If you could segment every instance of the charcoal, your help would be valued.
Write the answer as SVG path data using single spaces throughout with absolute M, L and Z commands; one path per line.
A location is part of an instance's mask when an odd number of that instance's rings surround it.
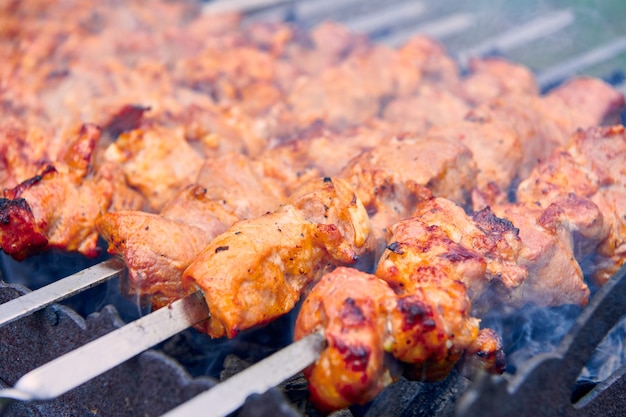
M 263 417 L 267 416 L 278 417 L 301 417 L 301 415 L 290 403 L 285 395 L 277 388 L 273 388 L 263 394 L 252 394 L 246 401 L 238 414 L 238 417 Z
M 364 407 L 351 407 L 352 413 L 357 417 L 381 417 L 385 416 L 404 417 L 454 417 L 456 401 L 465 391 L 471 382 L 463 377 L 458 372 L 454 371 L 445 380 L 438 382 L 424 382 L 410 381 L 403 378 L 388 387 L 370 404 Z

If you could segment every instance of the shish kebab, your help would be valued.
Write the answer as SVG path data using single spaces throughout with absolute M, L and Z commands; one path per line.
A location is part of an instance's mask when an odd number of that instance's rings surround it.
M 587 122 L 598 122 L 604 117 L 614 111 L 619 106 L 615 98 L 611 98 L 609 90 L 601 91 L 605 88 L 600 84 L 593 84 L 592 80 L 580 80 L 576 83 L 571 83 L 562 88 L 556 90 L 548 96 L 546 102 L 553 106 L 558 105 L 559 101 L 558 97 L 566 97 L 570 101 L 578 104 L 578 108 L 589 108 L 587 114 L 591 114 L 593 108 L 598 115 Z M 85 281 L 85 276 L 79 272 L 80 278 L 76 277 L 76 282 L 58 283 L 63 286 L 63 292 L 53 287 L 42 289 L 22 300 L 15 300 L 0 308 L 0 325 L 8 322 L 35 310 L 46 306 L 55 300 L 59 300 L 66 296 L 65 294 L 71 294 L 93 285 L 100 281 L 97 274 L 93 276 L 96 281 Z M 28 218 L 20 213 L 19 200 L 12 200 L 3 205 L 3 216 L 7 217 L 8 227 L 2 236 L 6 251 L 20 258 L 24 256 L 20 245 L 27 245 L 28 251 L 32 250 L 33 242 L 37 241 L 39 234 L 30 235 L 21 233 L 31 229 Z M 451 126 L 445 129 L 435 128 L 433 133 L 454 138 L 462 135 L 463 139 L 472 149 L 479 150 L 485 146 L 485 142 L 490 142 L 493 135 L 490 131 L 490 123 L 464 123 Z M 36 188 L 39 182 L 43 186 L 50 187 L 49 180 L 55 188 L 68 189 L 72 188 L 64 185 L 67 176 L 80 178 L 85 175 L 84 161 L 82 165 L 72 166 L 70 170 L 66 168 L 62 171 L 68 171 L 68 176 L 54 173 L 43 175 L 27 181 L 13 190 L 9 190 L 11 195 L 17 196 L 32 187 Z M 73 145 L 70 146 L 65 159 L 70 160 L 81 160 L 88 161 L 90 154 L 100 135 L 99 131 L 90 126 L 80 132 Z M 515 163 L 498 165 L 490 167 L 490 161 L 486 160 L 478 161 L 480 170 L 485 178 L 480 184 L 485 191 L 490 190 L 486 186 L 491 179 L 493 174 L 497 174 L 500 179 L 496 183 L 501 187 L 506 186 L 516 172 Z M 590 90 L 594 90 L 596 97 L 604 97 L 605 111 L 602 104 L 594 100 L 584 104 L 575 90 Z M 512 117 L 506 113 L 512 110 L 496 107 L 491 110 L 495 112 L 494 116 L 506 119 Z M 215 176 L 221 181 L 228 180 L 225 176 L 220 176 L 217 168 L 209 168 L 204 177 Z M 230 158 L 232 162 L 222 159 L 221 162 L 227 165 L 234 163 L 241 165 L 247 161 Z M 209 231 L 213 236 L 217 232 L 221 231 L 217 222 L 213 222 L 206 227 L 212 229 L 218 228 L 213 232 Z M 472 117 L 485 118 L 485 109 L 472 112 Z M 218 218 L 226 223 L 232 222 L 235 218 L 228 218 L 228 214 L 222 213 Z M 29 200 L 36 200 L 47 194 L 36 193 L 28 196 Z M 23 224 L 26 229 L 19 227 L 20 233 L 12 232 L 16 229 L 14 215 L 19 224 Z M 55 213 L 50 213 L 44 219 L 48 221 L 54 221 Z M 258 200 L 269 199 L 260 192 L 255 194 Z M 122 202 L 135 200 L 135 198 L 124 197 L 116 199 Z M 187 194 L 199 193 L 198 187 L 189 189 Z M 175 220 L 180 220 L 181 216 L 175 213 L 171 217 Z M 36 299 L 45 291 L 50 292 L 42 298 Z M 10 249 L 15 247 L 19 249 L 16 255 Z M 213 213 L 220 208 L 215 205 L 211 209 Z M 507 137 L 508 133 L 500 133 L 502 139 Z M 516 149 L 515 142 L 511 142 L 512 150 Z M 237 183 L 228 185 L 232 188 L 237 188 Z M 247 187 L 246 193 L 250 193 L 253 188 Z M 513 117 L 514 125 L 522 123 L 524 119 L 517 123 Z M 77 151 L 81 151 L 81 155 L 71 155 Z M 528 144 L 531 137 L 527 137 L 524 143 Z M 500 152 L 511 152 L 504 147 Z M 198 229 L 189 229 L 197 235 Z M 260 187 L 257 188 L 265 192 L 266 188 Z M 48 203 L 49 207 L 54 207 L 54 203 Z M 493 117 L 487 111 L 487 118 Z M 129 206 L 120 205 L 118 209 Z M 502 126 L 493 125 L 501 130 Z M 190 219 L 182 217 L 185 222 Z M 250 181 L 247 177 L 242 181 Z M 78 232 L 70 232 L 79 236 Z M 53 185 L 56 181 L 60 185 Z M 189 211 L 189 206 L 184 208 Z M 607 106 L 611 101 L 615 102 Z M 314 140 L 310 146 L 314 146 Z M 496 67 L 501 64 L 495 63 Z M 493 133 L 498 135 L 497 130 Z M 494 141 L 497 136 L 493 136 Z M 306 147 L 301 151 L 306 151 Z M 109 268 L 103 265 L 104 268 Z
M 225 252 L 224 248 L 223 250 L 224 245 L 221 246 L 222 250 L 218 251 L 221 252 Z M 485 116 L 481 116 L 478 118 L 482 118 Z M 393 106 L 390 106 L 390 108 L 393 108 Z M 380 210 L 383 211 L 385 210 Z
M 597 145 L 596 148 L 605 148 L 600 141 L 599 144 L 598 140 L 603 141 L 604 139 L 606 144 L 615 143 L 614 141 L 610 140 L 612 136 L 616 135 L 624 137 L 623 136 L 623 128 L 622 130 L 614 128 L 610 128 L 606 129 L 597 129 L 593 130 L 593 129 L 588 132 L 587 137 L 591 139 L 588 143 L 594 143 Z M 398 254 L 399 250 L 402 246 L 394 245 L 391 251 L 394 254 Z M 624 152 L 619 152 L 615 153 L 611 152 L 610 154 L 603 154 L 605 155 L 614 156 L 615 154 L 622 155 Z M 541 176 L 542 168 L 541 166 L 537 171 L 539 176 Z M 177 308 L 178 303 L 172 306 L 175 312 Z M 619 183 L 621 182 L 618 177 L 616 182 L 620 187 Z M 187 324 L 182 326 L 187 326 L 192 322 L 186 321 Z M 540 182 L 537 178 L 534 182 L 538 184 Z M 436 202 L 436 200 L 429 200 L 429 203 Z M 162 312 L 168 310 L 166 307 L 165 309 L 159 310 Z M 28 381 L 28 378 L 26 377 L 25 381 Z M 204 315 L 206 317 L 206 309 Z M 36 370 L 34 374 L 35 376 L 37 371 Z M 441 204 L 442 200 L 438 203 Z M 559 154 L 558 152 L 554 154 Z M 164 312 L 160 314 L 165 314 Z M 143 348 L 138 348 L 141 350 Z M 19 383 L 16 387 L 20 385 Z M 194 321 L 193 319 L 190 321 Z M 623 137 L 622 139 L 623 144 Z M 564 188 L 567 189 L 567 187 Z M 23 383 L 26 384 L 26 382 Z
M 385 211 L 384 206 L 384 204 L 380 204 L 376 201 L 370 201 L 370 205 L 371 204 L 375 206 L 378 205 L 381 207 L 377 207 L 377 213 L 379 214 L 383 213 L 383 216 L 388 214 L 388 211 Z M 25 190 L 26 192 L 28 187 L 19 187 L 16 191 L 16 196 L 21 195 Z M 50 175 L 53 179 L 57 176 L 52 172 L 50 172 L 45 175 L 39 180 L 43 180 L 45 181 Z M 402 148 L 402 142 L 413 145 L 415 145 L 415 143 L 411 143 L 410 139 L 409 141 L 405 140 L 401 140 L 401 141 L 397 143 L 398 147 L 398 148 Z M 475 119 L 480 120 L 489 119 L 489 117 L 481 116 L 477 117 L 473 116 Z M 367 181 L 359 181 L 357 182 L 363 186 L 363 184 L 367 184 Z M 222 249 L 216 253 L 224 251 L 223 247 L 225 246 L 223 245 L 219 247 L 223 248 Z M 79 164 L 78 168 L 82 168 Z M 387 224 L 387 222 L 383 222 L 383 224 Z M 396 212 L 396 216 L 401 217 L 397 214 Z M 439 142 L 441 143 L 445 143 L 445 141 L 443 142 Z M 388 143 L 384 145 L 389 145 L 389 143 Z M 357 170 L 357 174 L 358 176 L 358 172 Z M 36 180 L 35 183 L 37 182 Z

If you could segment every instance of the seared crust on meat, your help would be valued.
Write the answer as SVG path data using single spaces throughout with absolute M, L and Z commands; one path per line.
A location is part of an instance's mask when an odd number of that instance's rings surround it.
M 87 256 L 96 256 L 99 252 L 97 246 L 98 234 L 95 228 L 95 221 L 115 203 L 120 208 L 138 208 L 144 203 L 138 196 L 130 191 L 125 195 L 125 186 L 120 186 L 115 197 L 115 185 L 120 182 L 116 172 L 107 170 L 107 165 L 101 166 L 101 171 L 92 171 L 93 154 L 101 135 L 100 129 L 92 125 L 84 125 L 62 155 L 56 166 L 48 165 L 37 175 L 20 183 L 12 188 L 4 190 L 0 205 L 0 238 L 3 250 L 18 259 L 23 258 L 45 248 L 58 248 L 70 251 L 77 251 Z
M 395 306 L 395 294 L 385 282 L 374 276 L 349 268 L 340 267 L 324 276 L 307 297 L 303 304 L 295 326 L 295 340 L 323 328 L 327 345 L 314 365 L 304 371 L 311 387 L 311 399 L 321 411 L 330 411 L 346 407 L 354 403 L 362 404 L 371 400 L 387 385 L 392 382 L 391 374 L 385 359 L 385 350 L 389 337 L 387 325 L 388 317 Z
M 184 270 L 216 235 L 218 230 L 211 232 L 199 227 L 168 219 L 155 214 L 136 211 L 122 211 L 106 214 L 97 221 L 96 226 L 99 232 L 108 243 L 108 252 L 121 256 L 126 263 L 129 273 L 129 292 L 148 299 L 155 308 L 163 307 L 190 292 L 184 289 L 180 278 Z
M 203 291 L 211 312 L 211 317 L 202 328 L 213 337 L 227 336 L 234 337 L 239 331 L 265 323 L 290 311 L 299 299 L 307 286 L 338 265 L 350 265 L 358 261 L 359 257 L 371 250 L 369 236 L 369 219 L 362 205 L 347 183 L 338 179 L 325 178 L 313 180 L 292 196 L 288 203 L 276 211 L 256 218 L 237 222 L 225 232 L 215 238 L 183 273 L 183 284 L 188 288 L 199 288 Z
M 623 209 L 626 205 L 626 134 L 622 125 L 612 127 L 597 127 L 577 131 L 572 137 L 568 146 L 557 150 L 547 159 L 536 167 L 528 178 L 518 186 L 517 197 L 519 202 L 546 208 L 552 204 L 560 207 L 576 238 L 576 246 L 585 249 L 577 253 L 580 262 L 592 253 L 593 277 L 598 283 L 603 284 L 626 261 L 626 222 Z

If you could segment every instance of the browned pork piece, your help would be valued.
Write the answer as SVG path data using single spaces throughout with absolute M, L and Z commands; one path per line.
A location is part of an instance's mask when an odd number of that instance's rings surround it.
M 149 300 L 155 308 L 159 308 L 185 295 L 181 282 L 182 273 L 212 240 L 238 220 L 254 218 L 277 208 L 285 200 L 279 192 L 266 185 L 255 170 L 252 161 L 242 155 L 230 154 L 223 157 L 206 160 L 201 169 L 197 184 L 186 187 L 165 205 L 158 215 L 140 211 L 122 211 L 106 213 L 96 221 L 96 229 L 108 243 L 109 253 L 121 256 L 125 261 L 129 271 L 128 292 Z M 272 178 L 265 178 L 266 183 Z
M 626 134 L 622 125 L 612 127 L 596 127 L 578 131 L 572 136 L 568 146 L 555 150 L 549 158 L 539 164 L 519 186 L 517 192 L 517 198 L 519 203 L 558 211 L 569 224 L 575 239 L 573 243 L 578 260 L 591 256 L 592 274 L 598 283 L 604 283 L 626 260 L 626 170 Z
M 453 366 L 463 357 L 463 365 L 467 373 L 478 368 L 495 372 L 503 372 L 503 358 L 501 342 L 493 332 L 479 329 L 479 320 L 472 311 L 472 300 L 478 301 L 495 281 L 514 287 L 526 278 L 526 269 L 515 264 L 515 258 L 521 244 L 516 231 L 509 222 L 497 218 L 491 213 L 478 213 L 472 218 L 452 202 L 442 198 L 433 198 L 418 205 L 416 216 L 393 225 L 389 230 L 388 245 L 379 262 L 375 277 L 349 268 L 338 269 L 327 275 L 315 286 L 303 304 L 296 323 L 296 339 L 318 330 L 324 330 L 327 346 L 318 361 L 305 372 L 310 383 L 312 401 L 322 410 L 329 411 L 355 403 L 364 403 L 370 400 L 391 381 L 389 357 L 386 361 L 384 351 L 404 364 L 406 377 L 423 380 L 438 380 L 446 377 Z
M 96 220 L 95 226 L 99 234 L 108 242 L 108 252 L 123 258 L 129 272 L 125 291 L 129 294 L 135 295 L 151 303 L 154 308 L 160 308 L 185 295 L 180 278 L 185 269 L 216 235 L 225 231 L 227 226 L 239 220 L 234 214 L 224 208 L 222 203 L 208 198 L 205 188 L 199 185 L 191 185 L 183 190 L 163 208 L 159 215 L 142 211 L 124 210 L 106 213 Z
M 87 256 L 96 256 L 99 252 L 97 246 L 98 234 L 94 226 L 95 220 L 110 209 L 140 209 L 144 204 L 144 200 L 135 192 L 126 187 L 119 171 L 106 163 L 93 172 L 91 166 L 94 150 L 100 137 L 100 129 L 92 125 L 84 125 L 62 155 L 58 163 L 49 165 L 39 174 L 9 189 L 5 189 L 0 200 L 0 239 L 3 251 L 18 260 L 44 249 L 53 248 L 79 252 Z
M 362 404 L 371 400 L 386 386 L 393 382 L 399 375 L 401 367 L 393 358 L 418 362 L 428 358 L 445 356 L 449 342 L 447 335 L 449 325 L 444 321 L 452 316 L 448 310 L 459 308 L 463 309 L 464 297 L 459 297 L 442 280 L 440 288 L 436 289 L 437 285 L 427 285 L 429 291 L 418 290 L 413 294 L 397 295 L 386 282 L 375 276 L 352 268 L 340 267 L 325 275 L 315 286 L 305 300 L 296 322 L 295 339 L 299 339 L 310 333 L 323 329 L 327 344 L 316 364 L 303 371 L 309 382 L 312 403 L 324 413 L 356 404 Z M 504 365 L 501 340 L 490 328 L 476 331 L 477 319 L 466 318 L 465 323 L 468 333 L 463 334 L 473 341 L 465 348 L 463 366 L 468 375 L 479 369 L 501 374 Z M 425 380 L 427 375 L 420 374 L 414 376 Z M 458 291 L 463 286 L 453 285 Z M 446 304 L 454 300 L 455 305 Z
M 576 129 L 599 125 L 611 121 L 624 105 L 624 96 L 607 84 L 599 80 L 586 78 L 579 80 L 574 80 L 561 86 L 544 96 L 537 96 L 525 94 L 508 94 L 483 103 L 470 111 L 467 116 L 468 120 L 495 121 L 506 124 L 515 130 L 521 141 L 523 156 L 522 164 L 518 174 L 519 178 L 526 178 L 537 162 L 548 157 L 552 151 L 558 147 L 566 145 L 570 136 Z M 588 95 L 596 99 L 584 99 Z
M 432 195 L 446 197 L 461 205 L 467 205 L 471 191 L 476 185 L 476 165 L 471 152 L 462 142 L 438 136 L 419 136 L 406 135 L 387 138 L 371 150 L 367 150 L 349 162 L 340 175 L 352 185 L 371 216 L 374 236 L 380 241 L 384 242 L 385 231 L 388 226 L 410 215 L 415 208 L 416 204 Z
M 495 372 L 503 372 L 502 345 L 493 331 L 479 330 L 479 320 L 472 312 L 472 300 L 478 301 L 497 280 L 501 286 L 517 286 L 526 278 L 526 269 L 515 264 L 515 256 L 521 247 L 516 231 L 511 224 L 488 213 L 477 213 L 474 219 L 467 216 L 459 206 L 444 198 L 435 198 L 418 204 L 417 216 L 397 223 L 390 228 L 387 249 L 379 261 L 376 277 L 350 269 L 339 269 L 325 276 L 313 289 L 305 301 L 296 322 L 296 339 L 321 329 L 326 333 L 327 347 L 318 361 L 305 372 L 311 385 L 311 398 L 321 410 L 333 410 L 354 403 L 363 403 L 370 400 L 391 381 L 388 359 L 384 361 L 384 351 L 405 364 L 405 375 L 415 379 L 434 380 L 445 378 L 453 366 L 465 355 L 464 366 L 468 372 L 477 367 Z
M 307 368 L 304 373 L 309 382 L 310 398 L 319 410 L 327 412 L 366 402 L 374 398 L 382 389 L 393 381 L 391 373 L 389 359 L 385 359 L 385 348 L 392 340 L 387 325 L 394 310 L 401 314 L 410 315 L 410 311 L 399 309 L 394 292 L 385 282 L 374 276 L 351 268 L 339 267 L 322 278 L 315 286 L 305 300 L 296 323 L 294 336 L 296 340 L 323 328 L 327 345 L 314 366 Z
M 277 210 L 259 217 L 235 223 L 225 232 L 215 238 L 183 273 L 183 284 L 189 289 L 202 289 L 211 313 L 211 318 L 200 327 L 213 337 L 227 336 L 232 337 L 242 330 L 265 323 L 291 310 L 307 286 L 337 265 L 354 265 L 361 256 L 371 251 L 370 226 L 366 211 L 349 185 L 341 179 L 327 177 L 306 183 L 293 194 L 286 203 Z

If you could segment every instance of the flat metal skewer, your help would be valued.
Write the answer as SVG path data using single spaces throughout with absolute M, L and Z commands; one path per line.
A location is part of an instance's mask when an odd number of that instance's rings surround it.
M 311 334 L 244 370 L 168 412 L 162 417 L 187 417 L 192 416 L 215 417 L 224 417 L 237 410 L 250 395 L 263 393 L 299 372 L 316 361 L 325 345 L 324 335 L 320 332 Z
M 37 290 L 28 293 L 0 305 L 0 327 L 40 310 L 56 302 L 63 300 L 118 276 L 124 271 L 125 266 L 124 262 L 117 258 L 113 258 L 86 269 L 80 271 L 75 274 L 59 280 Z
M 21 377 L 12 388 L 0 390 L 0 411 L 12 400 L 28 401 L 33 400 L 46 400 L 55 398 L 109 370 L 144 351 L 210 316 L 209 310 L 202 294 L 198 291 L 126 325 L 79 348 L 55 359 Z

